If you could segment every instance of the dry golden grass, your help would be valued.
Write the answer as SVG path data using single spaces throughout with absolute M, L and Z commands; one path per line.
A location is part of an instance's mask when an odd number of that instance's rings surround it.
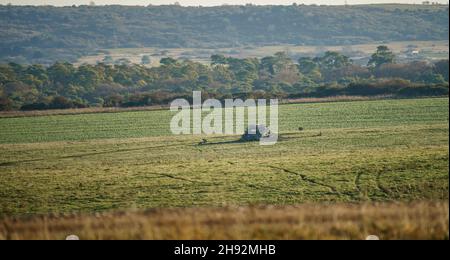
M 86 215 L 37 216 L 26 218 L 5 218 L 0 221 L 0 239 L 20 240 L 25 239 L 62 239 L 71 234 L 77 234 L 82 240 L 101 239 L 249 239 L 351 239 L 359 240 L 364 239 L 369 235 L 378 235 L 382 240 L 401 239 L 449 239 L 449 206 L 448 202 L 419 202 L 408 204 L 391 203 L 387 204 L 325 204 L 292 206 L 238 207 L 211 208 L 161 209 L 146 211 L 132 211 Z

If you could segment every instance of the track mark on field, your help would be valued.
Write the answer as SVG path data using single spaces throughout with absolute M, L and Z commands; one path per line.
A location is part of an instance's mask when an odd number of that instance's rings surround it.
M 378 171 L 376 178 L 376 182 L 377 188 L 383 192 L 383 193 L 388 194 L 390 193 L 390 191 L 384 187 L 383 186 L 381 183 L 381 177 L 382 173 L 386 171 L 386 169 L 382 170 L 384 171 Z
M 363 174 L 363 172 L 361 171 L 359 171 L 356 176 L 355 181 L 355 186 L 357 190 L 360 194 L 362 193 L 361 184 L 361 178 Z
M 366 188 L 364 191 L 361 185 L 361 180 L 364 174 L 364 171 L 362 170 L 358 170 L 355 178 L 354 183 L 357 193 L 357 195 L 354 194 L 356 193 L 352 193 L 351 197 L 355 199 L 355 200 L 359 200 L 364 199 L 362 200 L 370 199 L 368 196 L 367 192 L 368 192 Z
M 149 173 L 147 174 L 156 175 L 162 177 L 163 177 L 179 180 L 185 181 L 193 183 L 200 183 L 199 181 L 191 180 L 186 178 L 174 176 L 169 174 L 161 173 Z
M 46 159 L 29 159 L 31 160 L 26 160 L 14 162 L 8 162 L 0 163 L 0 167 L 13 166 L 17 164 L 31 162 L 36 162 L 43 161 Z
M 283 168 L 274 166 L 267 166 L 270 168 L 281 170 L 287 173 L 295 175 L 300 177 L 302 181 L 308 182 L 311 184 L 320 186 L 328 188 L 331 192 L 335 193 L 340 194 L 338 190 L 334 187 L 330 185 L 308 178 L 309 177 L 305 175 L 297 172 L 292 171 L 288 169 Z
M 88 153 L 76 155 L 65 156 L 57 158 L 58 159 L 65 159 L 76 158 L 80 158 L 88 156 L 98 155 L 109 154 L 125 152 L 141 151 L 146 150 L 164 148 L 169 147 L 173 147 L 186 146 L 189 144 L 176 144 L 172 145 L 165 145 L 146 147 L 139 148 L 121 149 L 117 150 L 100 152 Z

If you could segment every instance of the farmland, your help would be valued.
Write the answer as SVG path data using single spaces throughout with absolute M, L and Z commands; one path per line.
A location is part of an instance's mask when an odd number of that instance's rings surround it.
M 169 129 L 171 117 L 175 114 L 167 110 L 157 111 L 138 111 L 122 113 L 101 113 L 72 115 L 68 116 L 62 115 L 20 118 L 0 118 L 0 143 L 23 143 L 69 141 L 83 141 L 97 139 L 155 137 L 172 135 Z M 420 125 L 429 126 L 435 124 L 446 124 L 448 117 L 447 99 L 410 99 L 406 100 L 382 100 L 362 102 L 347 102 L 288 105 L 280 107 L 280 127 L 282 132 L 292 132 L 302 127 L 308 130 L 316 130 L 354 128 L 360 128 L 405 127 L 413 125 Z M 199 140 L 198 136 L 193 140 Z
M 427 201 L 442 203 L 438 208 L 447 207 L 447 211 L 429 219 L 448 219 L 448 201 L 448 177 L 449 146 L 448 99 L 444 98 L 424 99 L 384 100 L 281 105 L 280 110 L 280 142 L 274 146 L 261 146 L 257 143 L 236 143 L 237 136 L 207 136 L 210 145 L 198 146 L 203 136 L 172 136 L 168 128 L 172 113 L 166 110 L 7 118 L 0 119 L 0 214 L 4 217 L 75 213 L 88 214 L 124 210 L 140 211 L 155 208 L 181 208 L 268 205 L 284 207 L 308 203 L 358 204 L 387 203 L 386 208 L 394 207 L 390 203 L 424 202 L 419 208 L 429 207 Z M 355 238 L 344 234 L 341 238 Z M 305 238 L 297 234 L 290 237 Z M 419 237 L 432 238 L 426 234 Z M 209 214 L 215 215 L 213 208 Z M 389 238 L 402 238 L 398 235 Z

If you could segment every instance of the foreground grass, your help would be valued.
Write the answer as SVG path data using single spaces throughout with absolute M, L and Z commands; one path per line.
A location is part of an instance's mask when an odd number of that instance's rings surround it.
M 0 239 L 18 240 L 23 239 L 52 239 L 61 240 L 71 234 L 77 234 L 82 240 L 101 239 L 243 239 L 247 240 L 258 239 L 347 239 L 362 240 L 371 235 L 376 235 L 382 240 L 405 239 L 449 239 L 449 202 L 422 202 L 411 204 L 373 204 L 351 205 L 311 205 L 276 207 L 243 207 L 172 209 L 94 214 L 96 215 L 77 215 L 39 216 L 31 218 L 8 218 L 0 219 Z

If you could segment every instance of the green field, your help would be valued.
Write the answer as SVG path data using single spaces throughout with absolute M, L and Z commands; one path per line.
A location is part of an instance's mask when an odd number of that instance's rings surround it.
M 213 145 L 197 146 L 202 136 L 174 136 L 169 133 L 170 111 L 151 111 L 15 118 L 0 118 L 0 215 L 18 215 L 42 213 L 89 212 L 119 209 L 264 204 L 287 205 L 311 202 L 370 202 L 448 200 L 449 120 L 448 98 L 302 104 L 284 105 L 280 107 L 280 130 L 282 138 L 276 146 L 261 146 L 257 143 L 232 143 L 238 136 L 223 136 L 207 137 Z M 304 131 L 297 131 L 300 126 Z

